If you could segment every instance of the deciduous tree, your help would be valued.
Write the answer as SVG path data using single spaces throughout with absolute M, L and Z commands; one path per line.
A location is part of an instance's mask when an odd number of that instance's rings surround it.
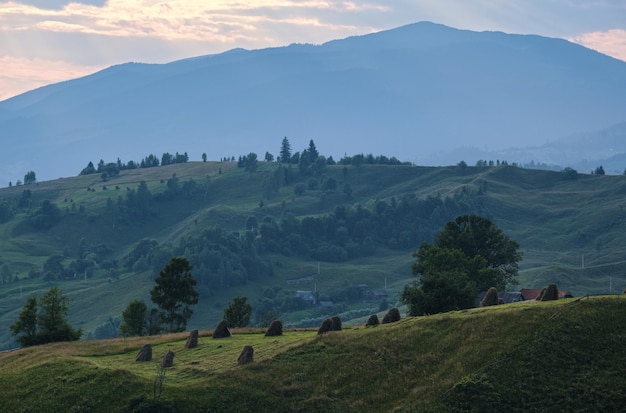
M 37 181 L 35 172 L 31 170 L 32 171 L 27 172 L 24 177 L 24 185 L 33 184 Z
M 252 306 L 248 303 L 246 297 L 237 296 L 230 302 L 228 307 L 224 311 L 224 319 L 228 321 L 231 327 L 243 327 L 247 326 L 250 320 L 252 312 Z
M 19 316 L 18 320 L 10 326 L 11 333 L 16 336 L 16 340 L 21 347 L 25 347 L 40 344 L 55 342 L 78 340 L 82 334 L 82 329 L 75 329 L 71 327 L 66 318 L 67 313 L 69 309 L 69 299 L 62 294 L 61 290 L 57 287 L 53 287 L 39 300 L 33 296 L 28 299 Z
M 522 257 L 519 251 L 519 244 L 510 238 L 489 219 L 478 215 L 463 215 L 447 223 L 435 239 L 434 247 L 450 249 L 459 249 L 470 258 L 480 256 L 486 260 L 486 267 L 499 270 L 500 278 L 490 285 L 491 280 L 477 281 L 477 287 L 482 290 L 488 290 L 491 286 L 504 291 L 506 284 L 515 284 L 518 271 L 518 263 Z M 431 247 L 427 244 L 422 244 L 417 254 L 418 261 L 414 265 L 414 273 L 421 273 L 422 265 L 428 263 L 421 258 L 422 251 Z
M 142 336 L 146 333 L 147 315 L 147 305 L 142 301 L 132 300 L 122 314 L 122 323 L 120 326 L 120 331 L 121 335 L 126 337 L 131 336 Z
M 474 215 L 463 215 L 446 224 L 443 231 L 438 234 L 433 244 L 422 243 L 413 255 L 417 260 L 412 267 L 413 274 L 421 276 L 418 281 L 405 287 L 402 296 L 402 301 L 409 306 L 409 314 L 414 315 L 430 314 L 473 307 L 478 291 L 483 291 L 493 287 L 503 290 L 507 283 L 514 283 L 521 254 L 517 251 L 519 246 L 516 242 L 511 240 L 489 219 Z
M 38 318 L 39 331 L 38 334 L 42 343 L 78 340 L 82 335 L 82 329 L 75 330 L 71 327 L 66 318 L 69 308 L 69 299 L 63 295 L 60 288 L 56 287 L 52 287 L 39 301 L 40 311 Z
M 16 336 L 16 340 L 20 347 L 26 347 L 38 344 L 37 341 L 37 320 L 38 304 L 35 296 L 28 298 L 28 299 L 25 305 L 22 309 L 17 320 L 10 326 L 11 333 Z
M 159 276 L 155 279 L 156 284 L 150 292 L 151 299 L 159 308 L 159 317 L 163 325 L 167 326 L 169 332 L 179 332 L 185 330 L 187 323 L 193 312 L 192 308 L 198 301 L 198 294 L 195 289 L 196 281 L 192 276 L 191 271 L 192 267 L 187 259 L 183 257 L 175 257 L 170 259 L 169 263 L 161 270 Z

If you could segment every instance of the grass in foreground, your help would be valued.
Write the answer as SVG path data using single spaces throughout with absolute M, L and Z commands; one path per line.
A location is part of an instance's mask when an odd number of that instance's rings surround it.
M 620 328 L 626 321 L 626 296 L 612 296 L 543 303 L 534 302 L 449 313 L 434 316 L 404 319 L 397 323 L 370 328 L 355 327 L 317 337 L 315 331 L 289 331 L 282 337 L 265 338 L 259 330 L 238 331 L 229 339 L 213 339 L 203 332 L 198 349 L 184 350 L 185 334 L 157 337 L 48 345 L 0 355 L 0 412 L 80 411 L 85 412 L 178 411 L 199 412 L 223 411 L 322 412 L 497 411 L 506 406 L 506 411 L 553 411 L 562 407 L 570 411 L 612 411 L 626 404 L 626 380 L 622 366 L 626 365 L 625 332 Z M 166 371 L 161 398 L 155 397 L 153 385 L 157 376 L 156 363 L 169 348 L 175 352 L 174 367 Z M 135 363 L 134 358 L 141 344 L 152 342 L 155 363 Z M 245 344 L 255 347 L 255 364 L 237 367 L 236 359 Z

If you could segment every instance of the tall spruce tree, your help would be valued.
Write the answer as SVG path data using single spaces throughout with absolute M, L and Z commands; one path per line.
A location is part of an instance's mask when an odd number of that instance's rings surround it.
M 282 141 L 280 153 L 280 163 L 288 164 L 291 163 L 291 146 L 286 136 Z

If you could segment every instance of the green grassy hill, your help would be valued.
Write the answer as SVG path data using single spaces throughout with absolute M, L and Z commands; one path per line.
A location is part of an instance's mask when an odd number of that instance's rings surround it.
M 402 288 L 411 278 L 412 252 L 446 222 L 461 213 L 476 213 L 489 217 L 513 239 L 519 242 L 524 255 L 520 270 L 520 287 L 539 288 L 553 281 L 576 296 L 622 291 L 626 285 L 626 274 L 623 197 L 626 192 L 626 176 L 579 175 L 573 180 L 561 172 L 537 171 L 508 166 L 490 167 L 419 167 L 403 165 L 331 165 L 312 177 L 299 174 L 297 164 L 276 179 L 278 164 L 261 162 L 257 171 L 250 174 L 233 162 L 192 162 L 144 169 L 126 170 L 104 182 L 97 174 L 0 189 L 0 270 L 9 274 L 0 287 L 0 340 L 0 348 L 15 347 L 7 327 L 14 321 L 29 295 L 42 293 L 57 284 L 70 299 L 70 322 L 96 337 L 120 316 L 127 304 L 134 299 L 149 301 L 149 293 L 160 264 L 172 254 L 201 256 L 190 249 L 189 242 L 218 224 L 225 235 L 235 237 L 242 246 L 250 234 L 249 244 L 257 246 L 253 255 L 265 269 L 243 275 L 234 270 L 229 279 L 215 277 L 199 283 L 200 300 L 189 328 L 212 329 L 222 316 L 223 310 L 234 296 L 243 295 L 257 308 L 270 296 L 288 297 L 296 290 L 314 290 L 320 299 L 335 302 L 331 310 L 317 307 L 293 308 L 281 312 L 286 325 L 317 325 L 327 315 L 340 314 L 344 320 L 361 317 L 395 303 Z M 342 259 L 326 260 L 298 251 L 304 237 L 287 246 L 284 242 L 264 242 L 264 234 L 246 227 L 250 219 L 282 228 L 310 217 L 321 218 L 345 213 L 343 251 L 368 251 Z M 402 227 L 372 235 L 374 242 L 359 234 L 378 224 L 393 206 L 395 212 L 416 205 L 423 209 Z M 389 289 L 390 295 L 386 301 L 349 298 L 349 293 L 363 283 L 370 289 Z M 128 199 L 144 181 L 152 197 L 142 215 L 131 209 Z M 45 279 L 44 264 L 54 254 L 60 254 L 69 276 Z M 87 256 L 95 265 L 84 271 L 69 271 L 71 264 Z M 157 246 L 143 256 L 136 252 L 142 240 L 152 240 Z M 42 211 L 45 200 L 57 206 L 53 221 Z M 352 228 L 347 222 L 364 211 L 368 220 Z M 293 286 L 288 280 L 314 275 L 316 280 Z M 197 265 L 193 274 L 202 277 L 209 268 Z M 177 179 L 177 192 L 167 192 L 174 175 Z M 304 192 L 295 191 L 298 184 L 307 186 Z M 335 188 L 324 186 L 333 179 Z
M 482 411 L 539 412 L 566 411 L 617 411 L 626 404 L 624 366 L 626 355 L 623 346 L 626 334 L 620 327 L 626 323 L 626 299 L 622 295 L 539 302 L 528 302 L 404 319 L 395 323 L 366 328 L 361 325 L 319 336 L 313 330 L 289 330 L 281 337 L 265 337 L 259 329 L 236 330 L 231 338 L 212 339 L 209 331 L 202 331 L 197 349 L 184 349 L 186 334 L 138 338 L 60 343 L 28 348 L 0 355 L 0 412 L 194 412 L 243 411 L 268 412 L 458 412 Z M 168 350 L 175 351 L 174 366 L 166 370 L 162 387 L 155 393 L 158 374 L 157 364 Z M 235 361 L 244 345 L 252 345 L 255 350 L 255 363 L 239 367 Z M 146 342 L 153 345 L 153 362 L 134 362 L 136 353 Z

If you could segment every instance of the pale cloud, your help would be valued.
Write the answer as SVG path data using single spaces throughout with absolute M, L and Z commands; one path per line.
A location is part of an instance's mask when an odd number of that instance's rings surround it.
M 56 32 L 73 33 L 86 33 L 107 36 L 134 37 L 154 37 L 170 40 L 177 40 L 181 39 L 233 43 L 240 39 L 248 39 L 258 34 L 259 26 L 265 24 L 304 26 L 333 31 L 355 30 L 358 26 L 324 21 L 315 16 L 315 11 L 330 11 L 336 13 L 381 12 L 388 11 L 389 7 L 366 3 L 319 1 L 284 1 L 262 0 L 246 3 L 234 1 L 211 1 L 183 0 L 164 2 L 159 1 L 111 0 L 102 7 L 98 7 L 80 3 L 69 3 L 60 10 L 39 8 L 12 2 L 4 3 L 0 11 L 0 30 L 24 30 L 24 22 L 29 22 L 30 27 Z
M 53 61 L 42 59 L 36 59 L 16 58 L 8 56 L 0 56 L 0 67 L 2 67 L 2 71 L 0 71 L 0 101 L 25 91 L 34 89 L 39 87 L 73 78 L 79 77 L 99 71 L 103 67 L 73 65 L 63 61 Z
M 585 33 L 581 35 L 572 37 L 569 40 L 613 57 L 626 61 L 626 30 L 622 29 L 615 29 L 602 32 L 597 32 Z
M 0 0 L 0 56 L 22 62 L 23 76 L 20 72 L 10 73 L 12 66 L 2 65 L 3 84 L 0 90 L 0 99 L 15 91 L 21 92 L 45 83 L 39 72 L 41 62 L 52 62 L 50 74 L 67 72 L 68 76 L 53 81 L 71 78 L 75 73 L 79 76 L 94 67 L 101 67 L 128 61 L 162 62 L 223 51 L 236 47 L 253 49 L 286 45 L 292 43 L 321 43 L 334 39 L 369 33 L 423 20 L 428 20 L 464 29 L 477 30 L 499 30 L 511 33 L 529 33 L 565 38 L 624 60 L 624 32 L 626 28 L 626 0 L 608 0 L 505 0 L 367 0 L 363 1 L 315 0 L 148 0 Z M 33 63 L 34 70 L 24 70 L 29 61 Z M 10 78 L 14 79 L 16 87 L 7 87 Z M 34 76 L 29 85 L 27 76 Z

